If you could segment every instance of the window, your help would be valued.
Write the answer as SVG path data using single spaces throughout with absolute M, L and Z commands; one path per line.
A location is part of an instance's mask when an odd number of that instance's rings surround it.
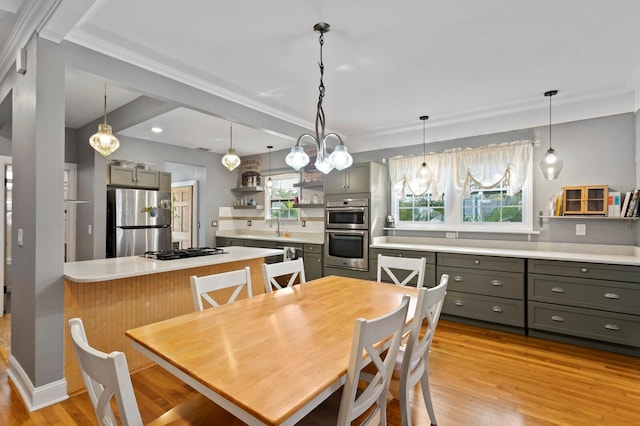
M 288 174 L 276 175 L 272 176 L 273 186 L 270 191 L 266 191 L 267 218 L 274 218 L 298 220 L 300 216 L 299 209 L 293 207 L 299 196 L 299 188 L 293 186 L 300 182 L 300 175 L 296 173 L 290 173 Z
M 425 159 L 432 171 L 432 179 L 426 182 L 419 181 L 416 176 L 423 161 L 422 157 L 397 157 L 389 160 L 392 197 L 392 211 L 398 228 L 470 232 L 533 232 L 532 173 L 532 145 L 530 141 L 516 141 L 508 143 L 477 148 L 457 148 L 437 154 L 428 154 Z
M 404 198 L 398 201 L 398 218 L 400 222 L 445 222 L 445 212 L 444 199 L 437 201 L 434 200 L 430 192 L 422 195 L 415 195 L 409 192 L 404 194 Z
M 493 189 L 481 189 L 475 184 L 471 184 L 471 194 L 470 198 L 462 200 L 462 218 L 463 222 L 487 223 L 492 222 L 515 222 L 522 223 L 523 219 L 522 190 L 512 196 L 507 196 L 507 191 L 503 180 L 498 187 Z

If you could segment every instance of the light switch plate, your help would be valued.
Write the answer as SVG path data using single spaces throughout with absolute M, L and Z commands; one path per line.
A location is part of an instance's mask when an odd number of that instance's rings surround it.
M 576 224 L 576 235 L 581 236 L 585 236 L 586 234 L 586 224 Z

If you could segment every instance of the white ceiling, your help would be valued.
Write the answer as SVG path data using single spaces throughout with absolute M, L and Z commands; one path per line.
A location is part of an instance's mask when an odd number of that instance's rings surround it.
M 333 27 L 325 37 L 324 54 L 326 95 L 324 106 L 328 129 L 343 134 L 352 152 L 392 145 L 419 144 L 422 140 L 420 115 L 430 115 L 428 141 L 548 123 L 548 101 L 542 94 L 551 88 L 560 90 L 552 102 L 559 107 L 557 120 L 582 118 L 636 110 L 633 91 L 640 88 L 640 1 L 558 0 L 407 0 L 402 2 L 325 0 L 239 1 L 70 0 L 66 3 L 84 3 L 84 16 L 66 16 L 72 21 L 62 38 L 187 83 L 268 114 L 312 130 L 319 86 L 319 44 L 312 25 L 323 20 Z M 148 140 L 151 126 L 159 124 L 166 130 L 154 140 L 224 153 L 229 143 L 229 123 L 182 107 L 118 133 Z M 71 72 L 67 80 L 67 126 L 78 127 L 99 117 L 102 112 L 103 80 Z M 241 155 L 263 152 L 270 143 L 278 149 L 291 146 L 298 134 L 282 138 L 235 124 L 233 141 Z M 112 81 L 109 87 L 109 111 L 136 97 L 135 88 L 122 88 Z M 16 7 L 34 0 L 0 1 L 0 25 L 15 19 Z M 61 7 L 47 25 L 51 32 L 59 31 L 57 24 L 70 8 Z

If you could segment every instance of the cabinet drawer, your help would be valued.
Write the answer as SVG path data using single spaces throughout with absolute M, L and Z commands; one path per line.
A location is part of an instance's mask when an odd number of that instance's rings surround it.
M 370 250 L 370 259 L 376 259 L 377 261 L 378 254 L 382 254 L 383 256 L 402 257 L 416 258 L 420 258 L 424 257 L 427 264 L 436 264 L 436 255 L 434 252 L 411 250 L 389 249 L 374 248 Z
M 564 306 L 535 302 L 529 302 L 528 322 L 529 328 L 603 341 L 636 347 L 640 347 L 640 318 L 636 316 Z
M 575 278 L 571 277 L 558 277 L 535 274 L 529 274 L 528 281 L 528 292 L 529 300 L 567 305 L 611 311 L 615 312 L 640 315 L 640 284 Z
M 322 245 L 320 244 L 304 244 L 303 250 L 305 254 L 308 253 L 315 253 L 322 254 Z
M 447 288 L 452 291 L 459 292 L 478 294 L 523 300 L 525 295 L 524 286 L 524 274 L 511 272 L 493 271 L 488 271 L 473 269 L 458 268 L 443 266 L 437 266 L 438 276 L 445 274 L 449 274 L 449 279 Z
M 445 298 L 442 312 L 446 314 L 519 327 L 525 327 L 524 302 L 525 301 L 461 293 L 448 291 Z
M 528 273 L 576 277 L 583 278 L 599 279 L 615 281 L 622 281 L 640 283 L 640 267 L 628 265 L 611 265 L 605 264 L 547 260 L 533 259 L 529 259 L 528 264 Z
M 244 242 L 244 246 L 246 247 L 267 248 L 277 248 L 277 242 L 275 241 L 263 240 L 255 240 L 245 239 Z
M 216 237 L 216 246 L 218 247 L 239 246 L 243 246 L 243 241 L 242 239 L 238 239 L 223 237 Z
M 515 272 L 524 272 L 524 268 L 525 264 L 524 259 L 506 257 L 488 256 L 482 256 L 462 254 L 442 253 L 437 253 L 437 265 L 488 270 Z

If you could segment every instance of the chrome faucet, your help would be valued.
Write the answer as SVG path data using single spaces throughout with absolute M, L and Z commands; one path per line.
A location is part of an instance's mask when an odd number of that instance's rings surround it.
M 275 219 L 277 223 L 277 227 L 276 234 L 279 238 L 281 235 L 280 228 L 280 224 L 279 219 L 277 216 Z M 270 227 L 272 227 L 274 218 L 271 219 Z

